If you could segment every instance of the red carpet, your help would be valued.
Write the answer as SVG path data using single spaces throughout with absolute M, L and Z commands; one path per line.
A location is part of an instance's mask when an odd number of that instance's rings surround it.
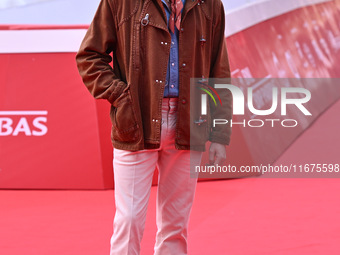
M 338 255 L 340 250 L 340 179 L 278 179 L 252 178 L 199 183 L 190 223 L 189 238 L 189 254 L 194 255 L 225 255 L 308 255 Z M 0 255 L 108 255 L 114 208 L 113 203 L 113 191 L 22 191 L 0 190 Z M 276 163 L 281 164 L 298 162 L 308 163 L 312 160 L 318 163 L 339 163 L 340 142 L 339 125 L 340 100 L 322 115 L 282 156 Z M 155 187 L 153 187 L 151 197 L 146 229 L 142 247 L 142 255 L 152 254 L 155 231 Z M 308 148 L 308 153 L 303 152 Z

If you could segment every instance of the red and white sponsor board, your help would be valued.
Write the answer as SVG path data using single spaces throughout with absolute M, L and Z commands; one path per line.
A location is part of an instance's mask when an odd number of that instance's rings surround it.
M 107 102 L 94 100 L 83 85 L 76 68 L 75 53 L 86 30 L 85 27 L 0 26 L 0 188 L 35 189 L 104 189 L 113 187 L 112 160 L 112 149 L 110 138 L 109 106 Z M 248 83 L 253 78 L 316 78 L 339 77 L 340 71 L 338 63 L 340 58 L 340 1 L 293 1 L 286 1 L 281 7 L 276 3 L 281 1 L 263 1 L 257 5 L 252 5 L 226 15 L 227 42 L 233 77 L 247 79 L 245 84 L 257 87 L 257 98 L 272 92 L 260 88 L 264 85 Z M 233 129 L 232 143 L 228 150 L 228 163 L 235 165 L 248 165 L 264 161 L 272 163 L 287 147 L 323 110 L 340 97 L 339 87 L 322 87 L 315 87 L 311 94 L 321 100 L 313 100 L 313 117 L 299 129 L 271 137 L 277 140 L 274 147 L 268 145 L 260 138 L 269 130 L 263 129 L 249 130 L 238 127 Z M 253 149 L 259 145 L 261 150 Z M 264 108 L 268 102 L 264 100 Z

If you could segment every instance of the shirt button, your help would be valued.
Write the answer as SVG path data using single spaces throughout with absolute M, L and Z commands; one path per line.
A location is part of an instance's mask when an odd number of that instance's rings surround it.
M 170 64 L 173 66 L 175 66 L 175 63 Z
M 186 104 L 187 100 L 186 102 L 186 99 L 182 99 L 182 104 Z
M 169 87 L 174 88 L 175 86 L 173 84 Z

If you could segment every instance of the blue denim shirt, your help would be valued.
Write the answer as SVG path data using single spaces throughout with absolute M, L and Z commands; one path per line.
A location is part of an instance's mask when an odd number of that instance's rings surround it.
M 175 25 L 175 33 L 172 33 L 169 29 L 169 31 L 171 35 L 171 42 L 170 55 L 168 64 L 166 80 L 164 93 L 164 97 L 178 97 L 179 91 L 179 65 L 178 44 L 178 36 L 179 32 Z M 167 17 L 168 25 L 169 23 L 169 19 L 171 12 L 166 2 L 166 0 L 162 0 Z M 182 0 L 184 6 L 186 0 Z

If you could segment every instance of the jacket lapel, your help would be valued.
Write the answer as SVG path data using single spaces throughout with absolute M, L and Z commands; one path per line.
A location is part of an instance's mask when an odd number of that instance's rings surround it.
M 183 22 L 188 12 L 193 9 L 193 7 L 201 0 L 186 0 L 185 5 L 183 9 L 182 15 L 182 19 L 181 22 Z

